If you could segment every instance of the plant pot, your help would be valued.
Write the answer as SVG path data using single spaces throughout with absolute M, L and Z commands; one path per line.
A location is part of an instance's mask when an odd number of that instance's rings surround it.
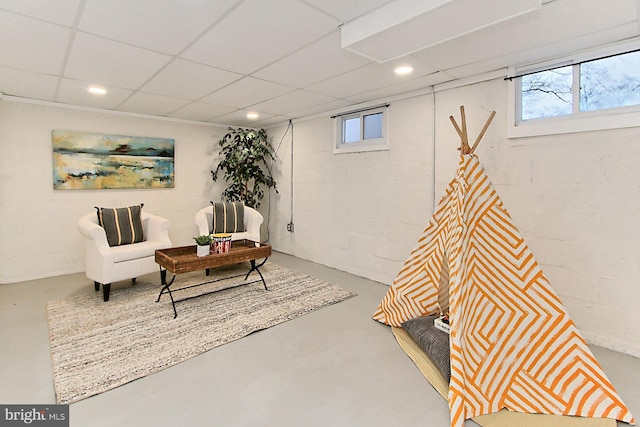
M 206 256 L 210 254 L 210 246 L 209 244 L 201 246 L 199 245 L 196 246 L 197 250 L 197 256 L 202 257 L 202 256 Z

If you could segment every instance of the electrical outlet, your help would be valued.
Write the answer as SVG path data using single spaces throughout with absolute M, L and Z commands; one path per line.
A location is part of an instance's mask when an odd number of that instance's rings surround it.
M 294 232 L 294 226 L 293 222 L 287 224 L 287 231 L 292 232 Z

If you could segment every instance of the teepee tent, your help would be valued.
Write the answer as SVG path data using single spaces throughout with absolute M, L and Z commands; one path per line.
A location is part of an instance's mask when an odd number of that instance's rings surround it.
M 398 328 L 409 319 L 449 312 L 450 330 L 449 344 L 451 376 L 448 392 L 451 426 L 461 427 L 466 419 L 507 409 L 511 411 L 615 419 L 631 424 L 635 421 L 578 331 L 513 222 L 478 159 L 473 153 L 493 117 L 493 112 L 472 148 L 468 144 L 464 110 L 462 106 L 462 127 L 451 119 L 461 138 L 459 167 L 424 232 L 373 316 L 378 321 Z

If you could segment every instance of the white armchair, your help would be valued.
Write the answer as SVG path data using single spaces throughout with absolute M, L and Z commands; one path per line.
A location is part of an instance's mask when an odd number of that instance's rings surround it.
M 257 242 L 261 242 L 261 237 L 260 228 L 263 221 L 263 216 L 256 210 L 248 206 L 244 206 L 244 213 L 243 220 L 246 231 L 244 232 L 232 233 L 232 240 L 241 240 L 245 239 Z M 210 234 L 212 228 L 213 214 L 213 208 L 210 204 L 209 206 L 201 209 L 195 215 L 195 224 L 198 228 L 200 235 L 206 235 Z
M 160 271 L 158 266 L 155 262 L 155 250 L 171 247 L 171 242 L 168 235 L 170 224 L 170 220 L 142 211 L 141 216 L 144 232 L 145 241 L 126 245 L 109 247 L 105 231 L 98 223 L 96 212 L 82 216 L 78 223 L 78 228 L 84 239 L 85 249 L 86 277 L 94 281 L 95 291 L 99 290 L 100 283 L 103 287 L 103 301 L 109 301 L 110 286 L 112 282 L 130 279 L 134 282 L 138 276 Z

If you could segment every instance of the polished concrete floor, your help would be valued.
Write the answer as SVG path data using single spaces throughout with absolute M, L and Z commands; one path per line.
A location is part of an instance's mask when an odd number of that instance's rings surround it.
M 448 405 L 423 378 L 411 361 L 398 346 L 389 328 L 372 320 L 371 315 L 388 289 L 385 285 L 283 254 L 274 253 L 272 262 L 319 278 L 358 293 L 357 297 L 322 309 L 215 349 L 175 366 L 107 392 L 70 405 L 70 425 L 75 427 L 116 426 L 255 426 L 294 427 L 449 426 Z M 83 274 L 64 276 L 0 286 L 0 404 L 42 404 L 55 403 L 49 352 L 45 306 L 47 301 L 95 291 Z M 636 417 L 640 416 L 640 359 L 594 347 L 594 353 L 617 390 Z M 130 283 L 113 284 L 113 289 Z M 466 426 L 477 425 L 468 420 Z M 156 280 L 152 275 L 143 279 Z

